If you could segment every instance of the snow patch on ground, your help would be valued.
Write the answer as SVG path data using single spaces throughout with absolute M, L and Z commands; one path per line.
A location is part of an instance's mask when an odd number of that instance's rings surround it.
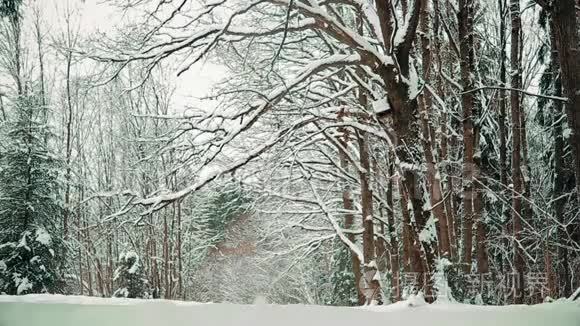
M 150 300 L 51 295 L 37 295 L 20 296 L 0 296 L 0 325 L 21 326 L 70 326 L 74 325 L 93 326 L 138 325 L 143 326 L 176 325 L 192 325 L 215 326 L 227 325 L 254 326 L 271 325 L 282 326 L 307 325 L 350 326 L 355 325 L 434 326 L 580 326 L 580 304 L 571 302 L 560 302 L 531 306 L 514 306 L 498 307 L 443 303 L 430 305 L 424 303 L 420 297 L 386 306 L 371 306 L 355 308 L 296 305 L 273 305 L 262 303 L 255 305 L 215 304 L 204 304 L 163 300 Z

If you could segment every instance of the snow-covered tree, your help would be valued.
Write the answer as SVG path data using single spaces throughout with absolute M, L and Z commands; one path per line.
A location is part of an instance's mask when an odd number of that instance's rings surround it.
M 358 302 L 356 289 L 361 285 L 356 283 L 352 269 L 352 253 L 341 243 L 337 243 L 332 262 L 332 274 L 329 282 L 332 284 L 332 294 L 330 303 L 333 305 L 356 305 Z
M 128 251 L 119 257 L 119 265 L 115 272 L 114 280 L 118 286 L 117 290 L 113 294 L 114 297 L 134 298 L 149 298 L 148 284 L 147 280 L 143 277 L 143 273 L 139 258 L 136 252 L 132 251 Z
M 18 294 L 48 292 L 53 293 L 61 291 L 63 285 L 61 281 L 65 250 L 61 233 L 62 229 L 61 224 L 62 208 L 60 204 L 60 188 L 58 179 L 61 163 L 48 149 L 46 140 L 50 134 L 44 120 L 44 109 L 34 95 L 20 96 L 15 103 L 13 121 L 1 125 L 2 139 L 0 147 L 0 292 Z
M 17 15 L 18 11 L 18 7 L 22 4 L 22 0 L 0 0 L 0 16 L 8 16 Z

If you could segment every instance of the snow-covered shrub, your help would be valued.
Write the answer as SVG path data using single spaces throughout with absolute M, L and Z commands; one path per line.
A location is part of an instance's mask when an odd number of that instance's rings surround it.
M 139 257 L 134 251 L 130 251 L 123 254 L 119 257 L 119 265 L 114 274 L 114 280 L 117 284 L 117 289 L 113 295 L 114 297 L 135 298 L 149 298 L 150 296 L 148 292 L 148 282 L 143 276 L 141 267 Z

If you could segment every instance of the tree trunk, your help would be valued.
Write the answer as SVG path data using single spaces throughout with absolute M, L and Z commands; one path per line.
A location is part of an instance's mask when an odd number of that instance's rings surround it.
M 378 208 L 380 219 L 378 234 L 376 237 L 375 246 L 377 266 L 379 273 L 385 273 L 388 267 L 387 252 L 387 247 L 388 243 L 386 239 L 385 228 L 386 223 L 384 221 L 384 212 L 385 210 L 382 203 L 380 203 Z M 373 156 L 372 161 L 372 174 L 374 183 L 378 188 L 381 182 L 375 181 L 380 179 L 380 172 L 378 166 L 377 160 Z
M 107 236 L 107 275 L 106 283 L 107 287 L 106 297 L 107 296 L 109 296 L 113 294 L 114 290 L 114 280 L 113 282 L 114 276 L 114 262 L 112 244 L 112 236 L 111 234 Z
M 476 144 L 475 141 L 475 129 L 474 124 L 475 108 L 475 97 L 472 92 L 462 93 L 463 121 L 463 140 L 464 146 L 463 177 L 464 181 L 463 190 L 463 211 L 464 215 L 463 228 L 463 246 L 462 263 L 464 273 L 471 273 L 473 241 L 473 225 L 478 214 L 476 204 L 477 198 L 477 188 L 475 178 L 479 171 L 479 167 L 476 163 L 474 157 Z M 474 83 L 472 75 L 475 74 L 473 46 L 473 0 L 460 0 L 458 18 L 461 57 L 460 61 L 462 85 L 464 90 L 470 90 L 474 88 Z
M 432 107 L 432 100 L 430 92 L 425 92 L 422 96 L 421 124 L 422 128 L 424 153 L 427 164 L 427 181 L 429 192 L 431 211 L 437 222 L 438 230 L 439 250 L 439 254 L 448 259 L 451 251 L 450 247 L 447 217 L 445 213 L 440 176 L 436 159 L 434 155 L 433 144 L 432 129 L 429 122 L 429 114 Z M 429 1 L 423 1 L 423 7 L 421 11 L 421 44 L 423 68 L 423 80 L 431 80 L 431 70 L 432 60 L 430 34 L 431 29 L 429 15 Z
M 170 286 L 170 282 L 169 273 L 170 275 L 169 266 L 169 259 L 170 261 L 169 252 L 169 235 L 168 231 L 167 212 L 163 212 L 164 217 L 163 226 L 163 248 L 164 270 L 163 268 L 164 276 L 164 299 L 171 299 Z
M 361 287 L 361 280 L 362 276 L 361 267 L 361 263 L 357 255 L 351 252 L 351 260 L 358 303 L 359 305 L 363 305 L 365 302 L 365 297 Z M 348 164 L 347 154 L 343 151 L 348 149 L 348 145 L 350 140 L 349 132 L 347 128 L 340 128 L 339 131 L 340 136 L 338 140 L 340 145 L 343 148 L 338 148 L 338 153 L 341 167 L 344 171 L 348 171 L 349 162 Z M 353 201 L 350 187 L 347 182 L 343 187 L 342 196 L 343 208 L 347 211 L 353 211 L 354 209 Z M 354 215 L 351 213 L 346 213 L 345 216 L 344 226 L 346 230 L 351 230 L 354 225 Z M 352 243 L 356 243 L 356 239 L 355 234 L 348 232 L 347 237 Z M 344 111 L 341 111 L 338 117 L 339 121 L 343 121 Z
M 448 113 L 444 111 L 441 115 L 440 126 L 441 126 L 440 143 L 440 162 L 444 162 L 443 170 L 447 175 L 447 182 L 445 183 L 447 195 L 445 195 L 444 201 L 447 220 L 448 233 L 450 246 L 450 252 L 449 257 L 451 261 L 456 261 L 458 248 L 457 244 L 455 228 L 456 221 L 455 220 L 455 209 L 453 201 L 454 186 L 453 177 L 453 170 L 452 165 L 447 163 L 451 160 L 450 150 L 454 142 L 450 141 L 450 137 L 455 137 L 452 135 L 450 136 L 448 130 Z M 439 73 L 437 79 L 437 89 L 440 96 L 444 96 L 445 92 L 444 84 L 442 78 L 442 67 L 448 64 L 448 59 L 441 55 L 441 49 L 437 54 L 439 66 Z M 437 46 L 437 48 L 440 48 L 439 42 Z
M 512 115 L 512 166 L 513 192 L 512 217 L 513 224 L 514 252 L 515 284 L 514 303 L 518 304 L 522 304 L 524 299 L 524 271 L 525 265 L 521 243 L 522 235 L 522 220 L 521 222 L 523 184 L 521 166 L 521 142 L 520 93 L 516 90 L 521 88 L 521 65 L 520 50 L 521 24 L 519 0 L 510 0 L 511 26 L 511 53 L 510 57 L 511 65 L 511 84 L 510 99 Z
M 424 155 L 420 140 L 421 131 L 417 98 L 418 94 L 414 94 L 413 84 L 404 82 L 403 79 L 411 80 L 411 75 L 416 73 L 415 67 L 411 53 L 424 0 L 415 0 L 409 9 L 406 32 L 402 42 L 398 43 L 393 49 L 397 64 L 379 64 L 376 71 L 380 74 L 385 86 L 385 94 L 390 107 L 389 111 L 392 116 L 392 125 L 396 135 L 394 152 L 399 161 L 398 168 L 403 176 L 402 187 L 403 196 L 406 197 L 414 218 L 411 222 L 411 232 L 413 244 L 417 249 L 421 257 L 420 266 L 420 273 L 424 280 L 426 300 L 434 300 L 432 286 L 430 282 L 435 266 L 436 235 L 431 234 L 429 222 L 430 212 L 423 209 L 424 200 L 420 166 L 424 161 Z M 389 14 L 389 3 L 385 1 L 375 3 L 381 24 L 384 43 L 388 49 L 390 41 L 388 32 L 393 22 L 393 16 Z M 434 224 L 432 230 L 436 232 Z
M 368 134 L 361 131 L 357 138 L 359 147 L 360 163 L 363 170 L 359 171 L 359 175 L 361 187 L 361 202 L 363 233 L 363 246 L 365 293 L 365 304 L 369 305 L 379 303 L 381 299 L 380 278 L 378 271 L 375 252 L 375 241 L 373 213 L 373 198 L 370 180 L 372 171 L 370 161 Z M 361 94 L 361 104 L 365 104 L 366 100 L 365 96 Z
M 421 272 L 420 254 L 415 243 L 415 241 L 412 235 L 411 224 L 411 220 L 412 208 L 403 181 L 399 180 L 397 184 L 401 200 L 401 208 L 403 219 L 403 270 L 406 272 Z
M 178 201 L 177 204 L 177 235 L 176 248 L 178 263 L 177 269 L 178 287 L 178 294 L 181 299 L 185 301 L 185 295 L 183 289 L 183 281 L 182 250 L 182 218 L 181 201 Z
M 565 221 L 564 216 L 566 201 L 565 193 L 566 191 L 566 174 L 564 170 L 565 141 L 563 133 L 563 122 L 561 118 L 564 113 L 562 102 L 556 101 L 553 104 L 552 118 L 553 124 L 552 134 L 554 139 L 554 146 L 553 167 L 554 171 L 553 198 L 553 204 L 554 218 L 564 226 Z M 560 244 L 557 248 L 557 262 L 556 267 L 559 293 L 555 293 L 561 297 L 566 297 L 570 296 L 572 291 L 569 274 L 568 255 L 568 247 Z M 553 82 L 554 96 L 562 96 L 562 89 L 557 42 L 557 38 L 553 18 L 550 23 L 551 39 L 551 49 L 552 73 Z M 557 240 L 564 241 L 567 237 L 565 228 L 560 226 L 557 233 Z M 549 251 L 552 246 L 547 246 L 546 250 Z M 547 241 L 553 240 L 548 238 Z
M 72 113 L 73 115 L 71 88 L 70 80 L 71 76 L 72 56 L 72 52 L 68 51 L 66 58 L 66 91 L 67 107 L 66 130 L 66 145 L 65 162 L 66 166 L 65 179 L 65 192 L 63 218 L 63 230 L 65 241 L 68 236 L 68 227 L 70 211 L 71 175 L 72 138 Z
M 93 273 L 92 268 L 90 251 L 90 247 L 88 244 L 90 240 L 90 230 L 87 222 L 85 218 L 84 221 L 84 226 L 85 230 L 83 239 L 84 241 L 87 254 L 86 255 L 87 277 L 87 281 L 89 286 L 88 290 L 88 294 L 89 296 L 93 296 L 94 295 L 93 284 Z
M 387 211 L 388 219 L 388 229 L 390 244 L 390 264 L 392 276 L 392 282 L 391 293 L 393 302 L 401 299 L 400 267 L 399 260 L 399 246 L 396 232 L 394 211 L 393 190 L 393 180 L 392 180 L 394 172 L 392 162 L 389 166 L 390 173 L 387 182 L 387 192 L 386 197 L 387 203 L 391 209 Z
M 508 133 L 506 123 L 507 119 L 506 106 L 506 91 L 500 88 L 498 101 L 499 151 L 499 158 L 500 180 L 499 191 L 505 199 L 509 195 L 507 191 L 508 183 L 507 138 Z M 506 58 L 507 57 L 505 49 L 507 41 L 507 27 L 505 21 L 507 6 L 506 0 L 498 0 L 498 4 L 500 9 L 500 44 L 501 48 L 500 53 L 500 85 L 507 88 Z M 510 233 L 508 229 L 509 211 L 507 205 L 502 204 L 502 222 L 504 226 L 502 230 L 506 239 L 502 242 L 506 249 L 509 245 L 507 237 Z M 507 255 L 501 259 L 502 272 L 508 271 L 504 269 L 504 265 L 508 266 L 508 259 Z
M 15 82 L 18 95 L 24 95 L 25 91 L 22 75 L 23 49 L 21 44 L 22 30 L 22 25 L 21 14 L 18 10 L 16 13 L 12 15 L 8 18 L 10 27 L 8 34 L 12 33 L 11 37 L 13 42 L 11 45 L 11 48 L 13 56 L 12 60 L 14 66 L 9 69 Z
M 577 21 L 575 0 L 559 0 L 553 2 L 553 20 L 560 64 L 561 77 L 563 94 L 569 99 L 566 105 L 566 112 L 568 120 L 568 125 L 572 132 L 570 139 L 571 145 L 575 158 L 575 168 L 577 195 L 580 200 L 580 54 L 579 49 L 580 39 L 578 33 L 578 25 Z

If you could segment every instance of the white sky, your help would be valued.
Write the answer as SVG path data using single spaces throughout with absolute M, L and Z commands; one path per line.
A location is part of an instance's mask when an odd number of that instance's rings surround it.
M 73 19 L 73 24 L 77 25 L 82 35 L 87 36 L 97 32 L 110 33 L 131 19 L 109 4 L 102 0 L 30 0 L 31 6 L 40 6 L 42 18 L 46 24 L 45 29 L 51 33 L 61 33 L 65 25 L 65 18 L 68 7 L 76 12 Z M 209 94 L 213 85 L 224 78 L 225 71 L 224 67 L 202 61 L 177 78 L 176 72 L 171 72 L 170 76 L 176 78 L 171 81 L 176 87 L 174 102 L 176 106 L 194 105 L 196 106 L 213 105 L 211 101 L 200 102 L 197 98 L 203 97 Z M 174 110 L 181 111 L 178 106 Z

